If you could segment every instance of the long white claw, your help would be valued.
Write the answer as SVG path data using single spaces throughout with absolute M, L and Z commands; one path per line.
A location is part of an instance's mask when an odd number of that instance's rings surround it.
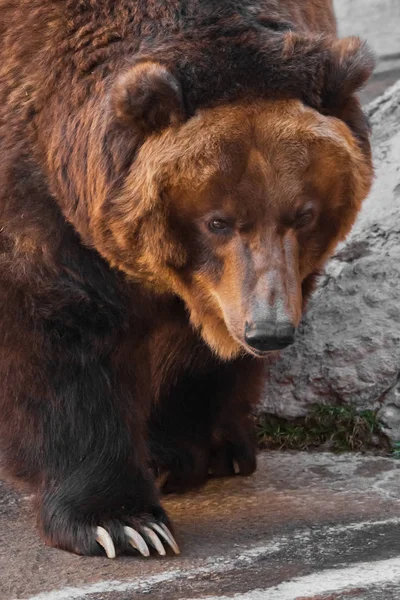
M 238 463 L 234 459 L 233 463 L 234 473 L 237 475 L 241 474 L 240 473 L 240 467 Z
M 116 555 L 115 548 L 111 537 L 107 531 L 102 527 L 98 526 L 96 529 L 96 540 L 104 549 L 108 558 L 111 559 L 115 559 Z
M 130 527 L 126 526 L 124 528 L 124 532 L 128 539 L 131 546 L 139 551 L 143 556 L 148 557 L 150 553 L 149 549 L 145 541 L 141 535 Z
M 155 549 L 157 551 L 159 555 L 163 556 L 167 555 L 165 549 L 160 540 L 154 531 L 152 531 L 149 527 L 143 526 L 142 525 L 142 530 L 147 540 Z
M 175 554 L 180 555 L 180 550 L 174 538 L 168 529 L 164 524 L 160 523 L 160 524 L 152 522 L 151 525 L 152 529 L 158 533 L 171 547 Z

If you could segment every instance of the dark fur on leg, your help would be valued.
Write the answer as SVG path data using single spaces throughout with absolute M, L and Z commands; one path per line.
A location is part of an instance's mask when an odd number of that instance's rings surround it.
M 259 360 L 247 357 L 238 359 L 232 363 L 215 363 L 213 368 L 206 374 L 186 376 L 153 410 L 150 422 L 150 447 L 153 469 L 157 475 L 168 474 L 163 487 L 163 493 L 182 492 L 202 486 L 209 476 L 222 477 L 234 475 L 237 468 L 240 475 L 251 475 L 256 467 L 256 446 L 251 408 L 259 399 L 262 379 L 263 365 Z

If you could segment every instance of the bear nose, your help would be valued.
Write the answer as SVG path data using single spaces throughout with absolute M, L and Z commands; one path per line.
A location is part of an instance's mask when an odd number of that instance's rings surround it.
M 294 343 L 295 331 L 294 325 L 290 322 L 261 322 L 259 323 L 246 323 L 245 334 L 245 341 L 250 347 L 259 352 L 265 352 L 269 351 L 280 350 Z

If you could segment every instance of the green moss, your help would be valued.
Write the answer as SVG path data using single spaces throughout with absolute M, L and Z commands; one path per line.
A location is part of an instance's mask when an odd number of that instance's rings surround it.
M 376 412 L 368 410 L 360 411 L 348 406 L 315 405 L 307 417 L 290 421 L 279 419 L 270 415 L 261 416 L 257 420 L 258 439 L 262 448 L 278 449 L 308 450 L 314 448 L 322 448 L 337 452 L 348 451 L 362 451 L 379 448 L 389 450 L 389 445 L 386 437 L 382 434 Z
M 393 445 L 392 450 L 392 454 L 394 458 L 399 459 L 400 459 L 400 442 L 395 442 Z

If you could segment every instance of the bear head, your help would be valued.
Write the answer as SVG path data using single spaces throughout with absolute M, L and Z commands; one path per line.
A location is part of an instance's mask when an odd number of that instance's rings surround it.
M 373 174 L 367 124 L 354 93 L 368 76 L 360 45 L 357 51 L 345 52 L 327 82 L 319 111 L 311 108 L 296 99 L 246 99 L 199 110 L 188 119 L 185 114 L 185 102 L 179 82 L 165 67 L 155 62 L 142 62 L 120 75 L 111 93 L 111 108 L 120 126 L 134 129 L 142 142 L 123 182 L 97 213 L 96 245 L 111 264 L 159 294 L 175 294 L 184 301 L 192 324 L 215 353 L 223 359 L 230 359 L 243 352 L 262 357 L 291 343 L 317 275 L 339 241 L 347 235 L 370 188 Z

